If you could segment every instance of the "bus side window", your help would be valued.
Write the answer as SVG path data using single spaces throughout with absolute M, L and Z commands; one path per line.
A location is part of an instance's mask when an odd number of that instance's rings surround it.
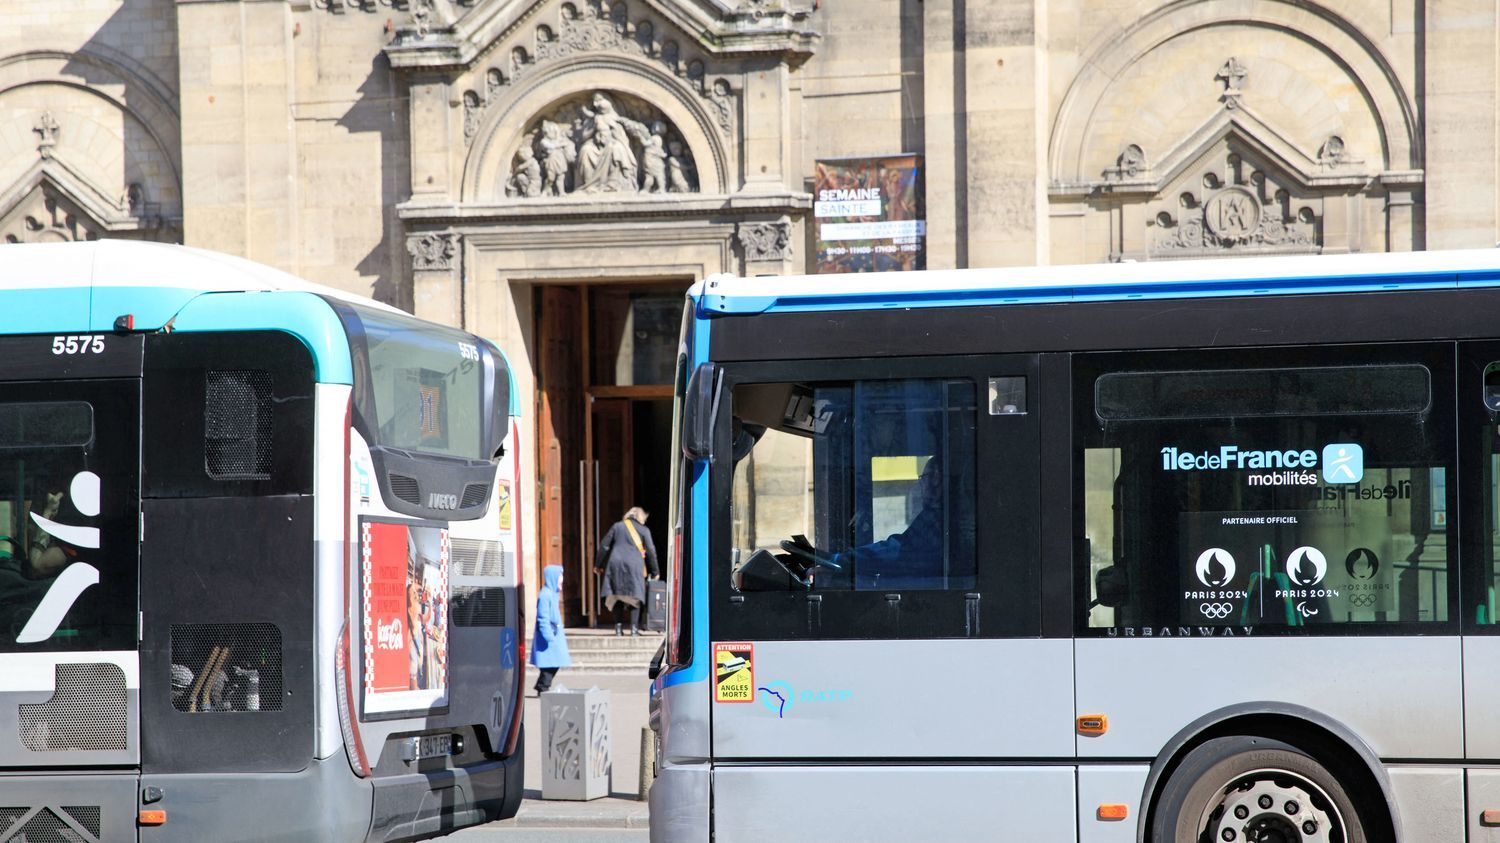
M 976 389 L 972 380 L 910 379 L 809 384 L 744 384 L 734 391 L 734 473 L 731 512 L 732 555 L 731 584 L 737 590 L 876 590 L 880 591 L 970 589 L 975 585 Z
M 1112 635 L 1222 635 L 1248 632 L 1334 632 L 1349 624 L 1440 623 L 1449 621 L 1449 467 L 1448 406 L 1431 398 L 1448 388 L 1434 383 L 1450 376 L 1442 350 L 1410 351 L 1381 363 L 1368 348 L 1341 351 L 1287 352 L 1099 355 L 1080 366 L 1076 394 L 1091 396 L 1079 426 L 1083 474 L 1081 487 L 1087 555 L 1079 553 L 1082 630 Z

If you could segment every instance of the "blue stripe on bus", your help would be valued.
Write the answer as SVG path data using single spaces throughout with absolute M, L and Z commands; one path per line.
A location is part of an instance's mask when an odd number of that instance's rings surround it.
M 1494 286 L 1500 285 L 1500 271 L 1455 272 L 1428 273 L 1408 273 L 1378 276 L 1259 278 L 1193 282 L 1115 283 L 1084 286 L 956 290 L 935 289 L 806 295 L 758 296 L 704 295 L 696 312 L 700 318 L 733 314 L 987 305 L 1147 299 L 1166 299 L 1385 291 Z
M 283 292 L 209 293 L 198 296 L 179 312 L 173 322 L 174 331 L 222 331 L 281 330 L 297 337 L 308 347 L 314 359 L 316 380 L 321 383 L 353 384 L 352 363 L 347 335 L 335 312 L 320 296 L 311 293 L 287 291 Z
M 697 461 L 693 467 L 694 474 L 691 488 L 690 555 L 686 561 L 692 572 L 691 616 L 692 622 L 692 651 L 690 664 L 686 668 L 666 674 L 662 681 L 663 688 L 685 683 L 705 681 L 708 676 L 709 648 L 708 633 L 708 551 L 709 475 L 707 461 Z M 688 371 L 709 360 L 709 344 L 710 322 L 697 321 L 693 329 L 694 342 Z
M 0 334 L 37 334 L 82 333 L 87 331 L 90 301 L 89 287 L 70 287 L 72 288 L 17 289 L 0 292 Z

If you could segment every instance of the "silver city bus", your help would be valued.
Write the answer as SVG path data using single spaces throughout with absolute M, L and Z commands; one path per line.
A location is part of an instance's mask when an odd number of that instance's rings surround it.
M 653 841 L 863 840 L 1194 841 L 1333 843 L 1500 841 L 1500 654 L 1500 493 L 1500 252 L 1278 258 L 800 278 L 711 278 L 689 292 L 678 370 L 678 440 L 668 644 L 654 679 L 652 717 L 660 739 L 651 815 Z
M 481 338 L 230 256 L 161 244 L 101 242 L 0 247 L 0 841 L 393 841 L 428 837 L 516 813 L 523 789 L 520 725 L 524 662 L 513 512 L 515 464 L 510 373 L 499 351 Z

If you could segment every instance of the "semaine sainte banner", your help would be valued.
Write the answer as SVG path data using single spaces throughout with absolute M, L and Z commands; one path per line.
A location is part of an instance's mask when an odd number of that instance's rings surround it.
M 880 157 L 821 160 L 816 162 L 814 197 L 814 228 L 817 256 L 816 272 L 822 274 L 925 269 L 925 214 L 922 157 L 913 153 Z

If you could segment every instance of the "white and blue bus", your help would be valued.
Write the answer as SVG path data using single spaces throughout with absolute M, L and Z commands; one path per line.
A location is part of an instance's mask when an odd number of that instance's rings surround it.
M 237 258 L 172 245 L 104 242 L 0 246 L 0 841 L 396 841 L 427 837 L 515 814 L 524 788 L 520 730 L 524 661 L 516 534 L 515 394 L 503 355 L 487 340 Z
M 1500 251 L 1219 260 L 800 278 L 711 278 L 689 292 L 678 370 L 678 462 L 667 654 L 655 673 L 651 716 L 661 739 L 650 814 L 654 842 L 767 840 L 1290 841 L 1305 843 L 1500 841 L 1500 605 Z

